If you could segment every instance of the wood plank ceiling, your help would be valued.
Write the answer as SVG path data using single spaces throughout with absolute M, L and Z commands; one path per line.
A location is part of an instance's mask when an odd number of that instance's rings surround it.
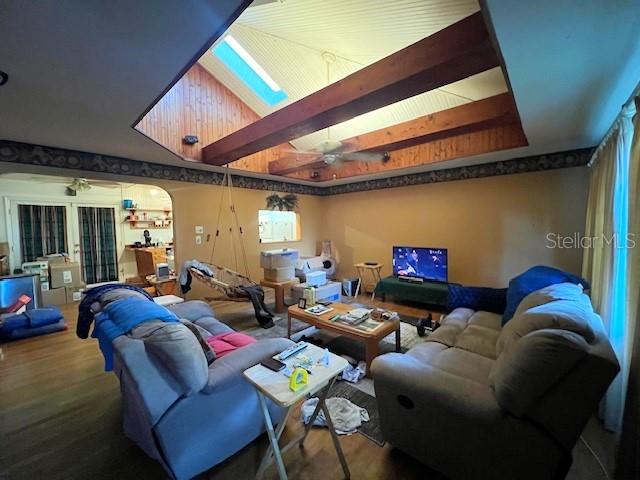
M 270 109 L 241 87 L 241 82 L 222 66 L 216 65 L 211 54 L 204 56 L 150 111 L 136 128 L 154 140 L 187 159 L 221 165 L 228 163 L 234 168 L 318 181 L 384 172 L 527 145 L 513 99 L 498 68 L 498 57 L 488 37 L 481 13 L 463 19 L 457 30 L 452 26 L 405 49 L 412 54 L 393 53 L 380 61 L 380 48 L 361 48 L 361 61 L 369 63 L 350 73 L 342 69 L 341 80 L 323 88 L 322 83 L 307 82 L 306 88 L 313 92 L 296 101 L 297 90 L 290 91 L 286 81 L 273 77 L 287 92 L 290 99 Z M 331 125 L 331 138 L 342 142 L 341 152 L 390 151 L 387 162 L 341 161 L 329 165 L 317 154 L 301 154 L 328 137 L 322 129 Z M 257 15 L 274 8 L 274 4 L 248 9 L 239 19 L 268 22 L 269 15 Z M 181 140 L 185 134 L 197 134 L 201 142 L 193 146 L 184 145 Z M 471 2 L 448 2 L 462 12 Z M 389 42 L 393 48 L 411 36 L 399 38 Z M 232 27 L 234 38 L 243 27 L 241 23 Z M 285 4 L 275 4 L 279 8 L 287 7 L 291 1 L 298 8 L 299 1 L 290 0 Z M 338 55 L 355 55 L 354 51 L 341 51 L 335 46 Z M 277 42 L 289 43 L 305 40 L 295 37 Z M 277 31 L 286 21 L 282 19 L 271 26 Z M 260 62 L 260 55 L 252 48 L 251 53 Z M 334 26 L 326 25 L 325 30 L 335 31 Z M 357 50 L 350 41 L 347 49 Z M 214 66 L 216 79 L 209 73 Z M 427 1 L 423 5 L 443 2 Z

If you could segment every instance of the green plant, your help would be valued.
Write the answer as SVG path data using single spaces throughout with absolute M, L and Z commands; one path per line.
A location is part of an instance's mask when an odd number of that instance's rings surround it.
M 277 194 L 273 193 L 266 198 L 266 206 L 268 210 L 291 211 L 296 210 L 299 206 L 298 196 L 294 194 L 288 194 L 281 197 Z

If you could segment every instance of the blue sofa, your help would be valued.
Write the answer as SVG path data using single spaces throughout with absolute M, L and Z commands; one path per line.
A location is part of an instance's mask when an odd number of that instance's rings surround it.
M 124 433 L 133 440 L 150 456 L 160 462 L 174 479 L 187 479 L 213 467 L 235 453 L 264 432 L 264 425 L 255 390 L 243 379 L 242 372 L 267 357 L 288 348 L 293 342 L 283 338 L 262 340 L 239 349 L 215 361 L 209 366 L 200 391 L 189 394 L 162 361 L 147 348 L 143 340 L 122 336 L 114 340 L 115 372 L 119 379 L 123 402 Z M 213 311 L 205 302 L 191 301 L 173 306 L 171 310 L 180 318 L 188 320 L 215 335 L 232 331 L 231 328 L 215 319 Z M 279 422 L 285 412 L 271 403 L 269 409 L 274 421 Z M 194 355 L 203 355 L 202 351 L 194 350 Z

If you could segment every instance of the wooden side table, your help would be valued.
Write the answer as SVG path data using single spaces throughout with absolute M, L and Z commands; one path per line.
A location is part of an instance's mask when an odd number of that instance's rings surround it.
M 284 294 L 286 289 L 295 284 L 299 283 L 299 279 L 295 278 L 294 279 L 288 280 L 281 282 L 276 282 L 263 279 L 259 282 L 261 286 L 271 288 L 275 290 L 275 308 L 276 312 L 281 313 L 285 311 L 286 307 L 284 301 Z
M 287 476 L 282 454 L 297 444 L 302 448 L 317 415 L 322 410 L 346 479 L 350 479 L 350 472 L 336 432 L 325 403 L 328 393 L 339 374 L 347 367 L 348 362 L 340 356 L 329 353 L 329 365 L 316 365 L 309 376 L 307 385 L 295 392 L 289 388 L 289 379 L 281 372 L 274 372 L 259 364 L 248 369 L 243 372 L 244 377 L 256 388 L 270 443 L 270 447 L 267 451 L 259 467 L 256 478 L 261 478 L 267 467 L 275 460 L 280 480 L 286 480 Z M 320 392 L 319 401 L 313 413 L 305 427 L 304 433 L 281 448 L 278 443 L 290 413 L 294 406 L 311 396 Z M 285 416 L 275 430 L 266 402 L 267 398 L 286 410 Z M 324 350 L 310 343 L 300 354 L 310 357 L 315 362 L 324 356 Z M 295 355 L 284 361 L 290 367 L 295 361 Z
M 149 284 L 156 288 L 157 296 L 174 295 L 176 291 L 177 283 L 177 278 L 174 274 L 168 277 L 158 278 L 154 275 L 150 275 L 145 278 Z
M 358 273 L 359 280 L 355 296 L 357 297 L 361 287 L 363 292 L 372 294 L 372 301 L 375 296 L 375 288 L 377 284 L 381 279 L 381 269 L 383 268 L 383 264 L 378 263 L 374 264 L 358 263 L 354 265 Z M 367 272 L 370 272 L 370 276 L 372 277 L 374 284 L 369 284 L 365 283 Z

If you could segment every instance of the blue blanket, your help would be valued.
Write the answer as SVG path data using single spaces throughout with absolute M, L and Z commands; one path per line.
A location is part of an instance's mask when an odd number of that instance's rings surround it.
M 111 371 L 113 367 L 113 348 L 112 343 L 116 338 L 129 332 L 138 325 L 144 322 L 150 321 L 179 322 L 178 318 L 174 313 L 152 301 L 129 297 L 118 300 L 108 305 L 105 310 L 96 316 L 92 337 L 97 338 L 105 360 L 105 371 Z
M 102 295 L 107 292 L 114 290 L 129 290 L 138 292 L 146 297 L 151 302 L 153 301 L 152 297 L 144 290 L 133 285 L 125 284 L 107 284 L 94 287 L 86 291 L 79 306 L 79 310 L 76 333 L 79 338 L 84 339 L 88 338 L 90 330 L 91 324 L 94 320 L 94 314 L 91 307 L 94 302 L 99 301 Z

